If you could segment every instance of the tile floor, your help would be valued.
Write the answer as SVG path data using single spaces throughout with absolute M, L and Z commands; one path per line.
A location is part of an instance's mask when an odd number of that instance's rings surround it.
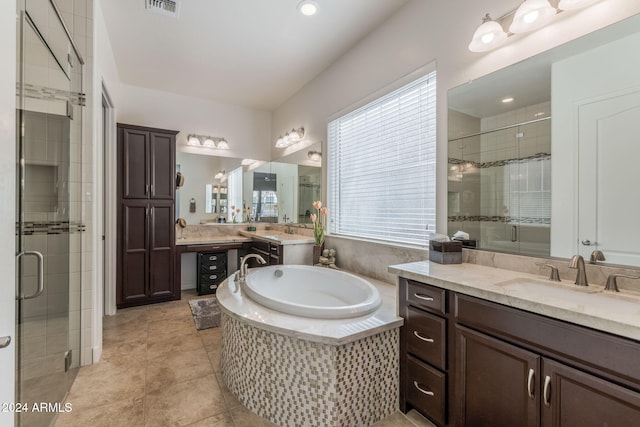
M 81 368 L 67 398 L 74 410 L 58 416 L 54 427 L 79 426 L 104 427 L 129 426 L 257 427 L 275 425 L 246 409 L 228 390 L 222 380 L 219 369 L 221 328 L 196 331 L 187 300 L 196 297 L 195 292 L 186 291 L 182 300 L 121 310 L 114 316 L 105 317 L 103 325 L 103 353 L 99 363 Z M 377 427 L 432 426 L 413 410 L 406 416 L 398 412 L 376 424 Z

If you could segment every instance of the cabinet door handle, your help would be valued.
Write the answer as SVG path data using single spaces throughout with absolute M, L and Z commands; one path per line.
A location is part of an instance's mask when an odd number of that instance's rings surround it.
M 148 195 L 149 193 L 149 185 L 147 185 L 149 184 L 145 185 L 145 195 Z
M 516 242 L 518 237 L 517 234 L 517 226 L 513 225 L 511 231 L 511 240 L 512 242 Z
M 534 391 L 534 386 L 535 372 L 533 369 L 529 369 L 528 377 L 527 382 L 527 389 L 529 398 L 533 399 L 535 398 Z
M 426 337 L 425 337 L 419 333 L 420 332 L 414 330 L 413 334 L 418 338 L 423 341 L 431 343 L 434 343 L 434 339 Z
M 421 387 L 420 386 L 417 381 L 413 381 L 414 386 L 421 392 L 426 395 L 431 396 L 435 396 L 434 392 L 431 391 L 423 388 Z
M 427 296 L 422 294 L 416 293 L 414 293 L 414 296 L 419 299 L 427 301 L 434 301 L 434 298 L 432 297 Z
M 11 336 L 0 337 L 0 349 L 7 347 L 8 347 L 11 342 Z
M 547 408 L 551 406 L 550 395 L 551 379 L 550 375 L 545 377 L 544 385 L 544 389 L 543 396 L 544 404 Z

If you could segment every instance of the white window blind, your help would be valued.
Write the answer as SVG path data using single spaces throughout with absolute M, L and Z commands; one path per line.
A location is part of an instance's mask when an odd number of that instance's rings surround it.
M 436 141 L 436 76 L 435 71 L 360 108 L 330 122 L 328 126 L 328 148 L 329 232 L 333 234 L 416 245 L 427 245 L 427 225 L 431 231 L 435 229 L 435 200 L 436 196 L 435 177 Z
M 235 216 L 236 222 L 243 222 L 243 171 L 243 167 L 238 167 L 228 173 L 228 204 L 229 208 L 227 221 L 229 222 L 233 221 L 233 216 L 234 212 L 231 211 L 231 207 L 240 208 L 240 212 L 235 212 Z

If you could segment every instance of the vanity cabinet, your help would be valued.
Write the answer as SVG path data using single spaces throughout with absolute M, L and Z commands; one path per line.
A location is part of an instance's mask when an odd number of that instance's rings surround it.
M 455 418 L 457 426 L 565 426 L 640 426 L 640 369 L 637 365 L 640 344 L 633 341 L 456 293 L 455 298 Z
M 400 395 L 400 408 L 406 412 L 413 407 L 441 427 L 447 424 L 448 399 L 447 395 L 449 378 L 448 367 L 448 339 L 447 334 L 448 328 L 447 291 L 414 281 L 402 279 L 400 291 L 400 315 L 406 320 L 401 330 Z
M 249 260 L 248 263 L 250 268 L 252 268 L 269 265 L 279 265 L 283 264 L 282 260 L 283 250 L 283 245 L 279 245 L 274 243 L 257 239 L 253 239 L 249 252 L 250 253 L 260 255 L 268 263 L 264 264 L 259 264 L 255 258 Z
M 578 426 L 640 426 L 640 343 L 632 340 L 410 280 L 400 278 L 400 314 L 406 320 L 401 333 L 400 408 L 405 413 L 413 407 L 439 426 L 488 426 L 492 427 L 533 426 L 573 427 Z

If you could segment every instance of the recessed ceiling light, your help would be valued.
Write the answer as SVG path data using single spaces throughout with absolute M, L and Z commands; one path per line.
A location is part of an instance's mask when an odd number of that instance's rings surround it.
M 509 103 L 514 101 L 514 98 L 512 97 L 506 97 L 501 100 L 502 103 Z
M 306 16 L 311 16 L 316 14 L 318 10 L 318 5 L 315 1 L 311 0 L 303 0 L 298 3 L 297 7 L 300 13 L 301 13 Z

